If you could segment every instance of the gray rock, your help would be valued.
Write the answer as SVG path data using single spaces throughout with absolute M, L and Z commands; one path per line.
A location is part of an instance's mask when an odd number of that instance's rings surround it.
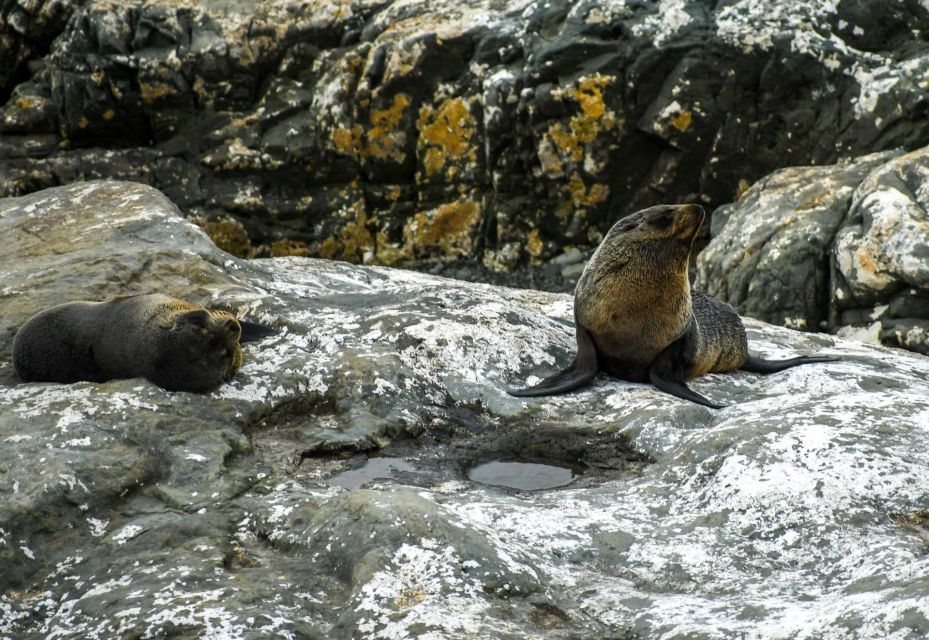
M 435 261 L 460 260 L 488 266 L 487 275 L 552 258 L 568 246 L 591 248 L 617 218 L 648 205 L 698 199 L 713 207 L 731 201 L 743 181 L 750 183 L 783 166 L 830 163 L 896 147 L 914 149 L 929 142 L 926 39 L 929 35 L 929 8 L 913 0 L 886 8 L 883 0 L 706 2 L 695 0 L 655 2 L 441 0 L 432 2 L 299 0 L 178 2 L 174 0 L 84 1 L 32 0 L 0 5 L 0 195 L 18 195 L 87 178 L 133 179 L 159 187 L 188 215 L 241 221 L 260 256 L 294 252 L 367 264 L 432 266 Z M 562 282 L 528 273 L 520 281 L 558 288 Z
M 87 637 L 494 638 L 762 637 L 817 638 L 919 637 L 929 633 L 929 578 L 923 566 L 929 473 L 929 358 L 747 321 L 751 349 L 769 358 L 815 352 L 840 356 L 841 362 L 801 367 L 767 377 L 744 373 L 705 376 L 692 383 L 701 393 L 732 406 L 717 412 L 664 395 L 651 387 L 599 377 L 590 388 L 568 396 L 527 400 L 508 397 L 503 388 L 563 367 L 574 351 L 570 296 L 458 282 L 423 274 L 295 257 L 244 261 L 220 252 L 161 194 L 143 185 L 95 181 L 0 202 L 0 531 L 0 636 L 14 638 Z M 278 336 L 245 346 L 245 364 L 233 382 L 210 394 L 169 393 L 141 379 L 67 385 L 19 383 L 8 360 L 13 331 L 31 314 L 57 301 L 155 290 L 227 309 L 279 328 Z M 467 480 L 466 469 L 485 460 L 514 457 L 581 463 L 587 471 L 564 489 L 532 492 L 489 487 Z M 349 492 L 329 478 L 378 449 L 414 469 Z
M 749 189 L 738 202 L 725 206 L 714 216 L 713 239 L 697 259 L 696 286 L 734 305 L 740 313 L 785 326 L 807 330 L 824 329 L 921 352 L 929 352 L 929 218 L 926 213 L 929 203 L 929 147 L 909 153 L 891 152 L 866 156 L 853 162 L 821 167 L 796 167 L 775 172 Z

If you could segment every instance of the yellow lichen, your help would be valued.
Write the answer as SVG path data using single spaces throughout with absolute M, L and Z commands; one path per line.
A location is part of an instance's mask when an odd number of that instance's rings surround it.
M 16 99 L 15 103 L 15 107 L 21 110 L 29 110 L 33 108 L 37 105 L 36 101 L 30 98 L 23 96 L 21 96 Z
M 814 209 L 831 200 L 832 194 L 825 191 L 807 198 L 802 202 L 798 204 L 795 208 L 796 211 L 802 211 Z
M 537 259 L 541 254 L 544 248 L 543 240 L 541 240 L 539 230 L 535 228 L 530 231 L 527 238 L 526 245 L 527 251 L 533 259 Z
M 465 159 L 472 162 L 476 160 L 476 151 L 473 141 L 476 130 L 476 122 L 466 102 L 461 98 L 452 98 L 444 101 L 437 109 L 427 106 L 421 109 L 417 125 L 419 132 L 419 146 L 426 149 L 422 156 L 423 165 L 426 175 L 433 175 L 441 171 L 450 160 Z
M 609 186 L 601 183 L 595 183 L 588 188 L 581 176 L 576 171 L 572 175 L 567 187 L 572 203 L 577 207 L 582 207 L 597 204 L 606 200 L 609 195 Z
M 342 246 L 341 242 L 339 240 L 330 237 L 321 242 L 318 253 L 323 259 L 335 259 Z
M 547 136 L 558 149 L 571 160 L 577 162 L 583 158 L 583 150 L 576 134 L 573 130 L 569 132 L 559 121 L 550 126 Z M 559 165 L 558 169 L 563 175 L 563 170 Z
M 275 257 L 292 256 L 309 256 L 310 252 L 309 248 L 304 242 L 285 238 L 272 242 L 271 247 L 271 255 Z
M 337 151 L 345 155 L 357 158 L 360 154 L 363 131 L 360 126 L 355 125 L 350 128 L 340 127 L 333 128 L 330 136 Z
M 319 246 L 319 255 L 324 258 L 344 260 L 350 262 L 360 262 L 364 257 L 365 252 L 373 251 L 375 247 L 374 236 L 368 228 L 368 218 L 363 201 L 357 201 L 349 208 L 354 218 L 339 231 L 338 236 L 325 239 Z
M 150 104 L 167 95 L 176 93 L 176 89 L 172 87 L 164 85 L 154 85 L 141 81 L 139 85 L 140 93 L 143 104 Z
M 543 143 L 549 143 L 560 152 L 562 162 L 580 163 L 585 157 L 585 146 L 597 141 L 604 132 L 614 132 L 622 128 L 622 123 L 617 118 L 615 112 L 607 108 L 603 96 L 603 90 L 615 81 L 615 77 L 596 74 L 594 76 L 584 77 L 579 80 L 576 87 L 565 90 L 562 95 L 577 102 L 580 111 L 572 116 L 566 127 L 563 122 L 554 122 L 543 135 Z M 565 174 L 564 167 L 555 165 L 555 158 L 549 157 L 545 159 L 546 173 L 552 177 L 559 177 Z
M 252 252 L 252 245 L 248 234 L 244 226 L 238 221 L 230 217 L 226 217 L 216 221 L 210 221 L 204 218 L 192 218 L 191 221 L 203 229 L 218 248 L 238 257 L 249 257 Z
M 691 112 L 686 110 L 678 113 L 671 118 L 671 123 L 674 128 L 681 132 L 686 131 L 691 125 L 693 118 Z
M 392 105 L 386 109 L 372 111 L 370 117 L 372 126 L 367 133 L 367 144 L 365 148 L 365 155 L 379 159 L 393 159 L 398 162 L 403 162 L 404 155 L 405 132 L 397 129 L 410 102 L 410 98 L 405 94 L 399 93 L 394 96 Z
M 335 151 L 357 160 L 368 157 L 384 160 L 392 159 L 397 162 L 404 162 L 406 133 L 399 127 L 411 100 L 406 94 L 399 93 L 394 96 L 391 106 L 385 109 L 371 111 L 370 117 L 371 126 L 366 130 L 357 123 L 349 127 L 341 126 L 333 127 L 330 133 L 330 140 Z
M 445 255 L 455 256 L 469 253 L 472 247 L 472 237 L 474 230 L 480 219 L 481 211 L 479 204 L 469 197 L 455 202 L 447 203 L 429 211 L 417 213 L 404 229 L 406 242 L 412 250 L 438 250 Z
M 116 115 L 114 110 L 112 109 L 108 109 L 102 113 L 102 118 L 107 121 L 112 120 L 115 116 Z
M 376 258 L 378 263 L 384 265 L 393 267 L 406 266 L 412 261 L 412 250 L 410 245 L 391 242 L 386 234 L 379 231 L 376 235 Z

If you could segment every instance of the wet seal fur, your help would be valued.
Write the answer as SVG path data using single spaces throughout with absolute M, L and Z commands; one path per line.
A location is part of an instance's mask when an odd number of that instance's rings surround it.
M 835 358 L 817 356 L 768 361 L 748 354 L 746 333 L 738 315 L 729 305 L 701 292 L 691 291 L 688 274 L 689 260 L 696 234 L 706 216 L 700 205 L 659 205 L 635 213 L 615 223 L 591 258 L 576 286 L 574 310 L 578 353 L 570 367 L 530 388 L 508 391 L 518 397 L 561 394 L 588 384 L 601 371 L 628 381 L 647 382 L 672 395 L 713 408 L 723 408 L 690 389 L 685 381 L 707 373 L 740 369 L 760 373 L 770 373 L 806 363 L 835 361 Z
M 69 302 L 40 312 L 24 324 L 16 334 L 13 344 L 13 362 L 15 371 L 24 381 L 70 383 L 80 381 L 102 382 L 113 379 L 144 377 L 159 386 L 172 391 L 208 392 L 232 379 L 242 364 L 240 341 L 254 340 L 275 333 L 272 329 L 259 324 L 240 321 L 230 312 L 213 310 L 161 294 L 117 297 L 107 302 Z

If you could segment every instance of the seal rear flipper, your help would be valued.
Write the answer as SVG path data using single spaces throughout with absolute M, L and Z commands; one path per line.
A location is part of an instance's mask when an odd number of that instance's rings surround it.
M 649 373 L 651 383 L 657 388 L 676 397 L 715 409 L 720 409 L 725 408 L 725 405 L 719 405 L 712 402 L 703 396 L 690 389 L 683 380 L 662 377 L 656 373 L 652 368 Z
M 507 392 L 511 395 L 519 397 L 529 397 L 561 394 L 579 388 L 589 383 L 597 375 L 599 368 L 596 347 L 590 332 L 579 324 L 576 324 L 576 336 L 578 352 L 572 364 L 565 370 L 547 378 L 537 385 L 524 389 L 508 389 Z
M 756 373 L 767 374 L 781 371 L 796 366 L 810 363 L 833 362 L 838 361 L 838 358 L 827 356 L 802 356 L 789 359 L 773 361 L 755 357 L 749 355 L 739 369 Z
M 262 324 L 239 319 L 239 323 L 241 330 L 240 343 L 258 341 L 269 336 L 277 335 L 277 331 L 270 327 Z
M 696 331 L 692 323 L 681 337 L 666 347 L 655 359 L 649 367 L 649 379 L 654 386 L 660 390 L 682 399 L 715 409 L 725 408 L 725 406 L 716 404 L 689 388 L 684 380 L 693 372 L 696 355 Z

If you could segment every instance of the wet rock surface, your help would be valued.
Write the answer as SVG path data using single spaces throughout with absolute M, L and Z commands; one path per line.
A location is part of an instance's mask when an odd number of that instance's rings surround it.
M 744 373 L 704 376 L 692 384 L 700 393 L 730 406 L 717 412 L 676 399 L 647 386 L 600 377 L 585 391 L 558 398 L 523 400 L 505 395 L 504 387 L 560 369 L 573 355 L 570 296 L 463 283 L 422 274 L 295 257 L 245 261 L 223 254 L 161 194 L 140 184 L 87 183 L 0 201 L 0 501 L 0 637 L 73 638 L 152 636 L 336 638 L 525 638 L 734 637 L 832 638 L 917 637 L 929 633 L 929 584 L 925 532 L 929 470 L 929 358 L 748 321 L 750 348 L 767 358 L 814 352 L 839 356 L 841 362 L 801 367 L 767 377 Z M 155 291 L 217 306 L 277 327 L 278 336 L 245 346 L 245 364 L 233 382 L 208 395 L 167 392 L 141 379 L 67 385 L 18 383 L 8 360 L 13 331 L 32 314 L 56 301 Z M 585 472 L 561 490 L 522 491 L 472 482 L 466 473 L 482 462 L 534 458 L 583 467 Z M 403 461 L 404 467 L 350 490 L 337 484 L 338 475 L 377 455 Z
M 577 273 L 551 262 L 568 248 L 590 249 L 616 218 L 645 206 L 700 198 L 712 207 L 731 201 L 744 187 L 781 166 L 825 163 L 898 147 L 913 149 L 929 142 L 929 95 L 925 84 L 929 12 L 923 3 L 846 0 L 836 3 L 745 0 L 715 4 L 684 0 L 653 2 L 412 2 L 401 0 L 209 2 L 87 0 L 83 2 L 7 2 L 0 10 L 4 63 L 0 78 L 0 195 L 17 195 L 86 178 L 109 177 L 142 181 L 160 187 L 185 213 L 224 226 L 213 235 L 239 254 L 309 255 L 375 264 L 437 268 L 442 274 L 570 289 Z
M 898 151 L 866 156 L 849 163 L 817 167 L 796 167 L 775 172 L 749 189 L 738 202 L 720 208 L 714 215 L 711 242 L 698 258 L 696 286 L 734 305 L 742 314 L 803 330 L 821 330 L 929 354 L 929 147 L 908 153 Z

